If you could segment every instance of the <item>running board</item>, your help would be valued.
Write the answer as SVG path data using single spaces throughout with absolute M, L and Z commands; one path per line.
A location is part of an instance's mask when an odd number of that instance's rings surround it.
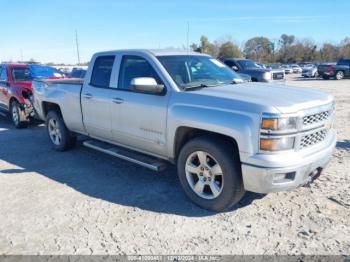
M 128 161 L 158 172 L 163 170 L 167 167 L 165 162 L 154 157 L 151 157 L 144 154 L 133 151 L 117 146 L 108 143 L 102 142 L 95 140 L 88 140 L 83 142 L 83 145 L 89 148 L 105 153 L 124 160 Z

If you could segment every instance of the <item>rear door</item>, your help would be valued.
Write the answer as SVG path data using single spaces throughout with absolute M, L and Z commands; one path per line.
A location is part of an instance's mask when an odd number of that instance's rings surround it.
M 110 83 L 113 65 L 116 56 L 108 55 L 105 56 L 98 56 L 95 60 L 91 76 L 90 81 L 86 80 L 84 84 L 81 96 L 81 101 L 84 125 L 86 130 L 90 136 L 98 138 L 102 140 L 112 140 L 112 119 L 114 115 L 111 110 L 113 93 L 116 92 L 110 88 Z

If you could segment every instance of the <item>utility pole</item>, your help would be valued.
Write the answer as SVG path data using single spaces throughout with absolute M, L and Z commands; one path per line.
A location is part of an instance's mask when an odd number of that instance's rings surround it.
M 78 35 L 77 30 L 75 30 L 76 42 L 77 55 L 78 61 L 78 65 L 80 65 L 80 57 L 79 48 Z
M 21 48 L 20 51 L 21 62 L 23 62 L 23 52 Z

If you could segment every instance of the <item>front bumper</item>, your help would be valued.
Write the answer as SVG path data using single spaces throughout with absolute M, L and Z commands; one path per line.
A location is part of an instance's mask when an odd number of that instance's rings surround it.
M 302 75 L 304 77 L 312 77 L 314 74 L 312 72 L 308 71 L 309 72 L 303 72 Z
M 290 190 L 313 181 L 313 180 L 326 166 L 330 160 L 336 144 L 336 137 L 335 130 L 325 147 L 308 156 L 299 156 L 294 158 L 290 158 L 287 156 L 275 155 L 262 155 L 258 158 L 260 163 L 265 163 L 265 165 L 255 165 L 244 163 L 242 165 L 242 173 L 244 186 L 246 190 L 258 193 L 266 193 Z M 277 180 L 275 179 L 280 177 L 285 177 Z

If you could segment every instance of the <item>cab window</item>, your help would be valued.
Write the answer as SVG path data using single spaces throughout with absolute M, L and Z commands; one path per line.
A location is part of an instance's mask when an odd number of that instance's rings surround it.
M 120 89 L 127 90 L 132 90 L 133 88 L 132 89 L 131 83 L 132 79 L 140 77 L 150 77 L 154 78 L 157 82 L 159 84 L 161 84 L 161 81 L 158 75 L 154 69 L 148 61 L 141 57 L 137 56 L 123 56 L 120 68 L 118 84 L 118 88 Z
M 91 78 L 91 82 L 90 83 L 92 86 L 104 88 L 109 88 L 112 70 L 115 58 L 115 56 L 99 56 L 95 61 Z

